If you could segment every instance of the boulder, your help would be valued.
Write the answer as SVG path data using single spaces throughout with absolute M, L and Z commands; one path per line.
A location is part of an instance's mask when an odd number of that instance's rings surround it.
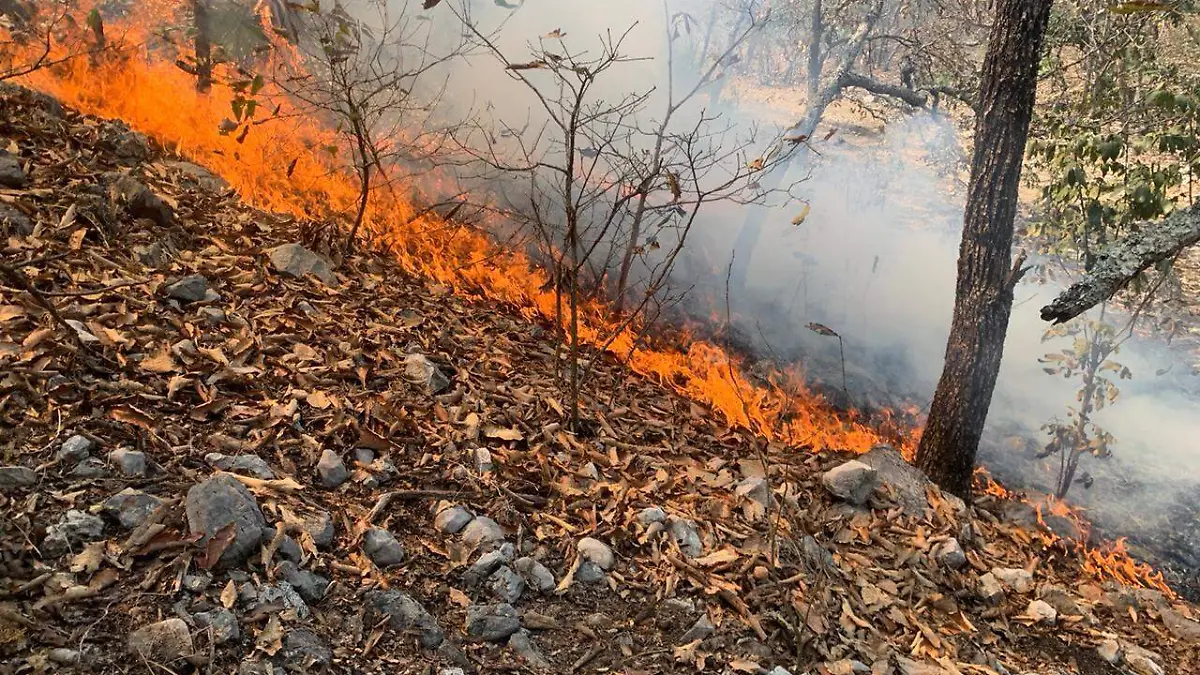
M 878 484 L 878 473 L 875 469 L 864 463 L 857 460 L 850 460 L 825 472 L 822 477 L 822 485 L 835 497 L 856 505 L 865 504 L 874 491 Z
M 495 520 L 482 516 L 475 518 L 468 523 L 462 531 L 462 538 L 467 545 L 477 548 L 489 546 L 503 541 L 504 535 L 502 528 Z

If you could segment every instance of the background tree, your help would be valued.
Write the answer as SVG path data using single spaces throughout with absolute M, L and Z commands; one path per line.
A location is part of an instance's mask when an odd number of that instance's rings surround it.
M 1011 308 L 1013 288 L 1024 272 L 1022 256 L 1012 265 L 1014 223 L 1024 151 L 1034 107 L 1043 42 L 1052 0 L 999 0 L 982 72 L 975 141 L 959 257 L 955 305 L 944 365 L 918 449 L 917 464 L 941 487 L 964 498 L 970 495 L 975 458 L 998 375 Z
M 42 69 L 59 65 L 85 55 L 95 56 L 108 47 L 103 30 L 103 24 L 97 11 L 83 12 L 73 3 L 66 0 L 54 0 L 46 2 L 25 2 L 21 0 L 0 0 L 0 81 L 18 78 Z

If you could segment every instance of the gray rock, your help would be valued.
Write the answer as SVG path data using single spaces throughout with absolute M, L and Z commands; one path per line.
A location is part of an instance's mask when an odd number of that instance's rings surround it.
M 1171 634 L 1183 643 L 1190 645 L 1200 645 L 1200 623 L 1194 620 L 1189 619 L 1174 609 L 1164 607 L 1159 610 L 1161 619 L 1164 625 Z
M 513 563 L 513 567 L 522 577 L 528 586 L 543 594 L 554 590 L 556 586 L 556 581 L 552 572 L 540 562 L 531 557 L 523 557 L 518 559 Z
M 382 568 L 400 564 L 406 558 L 406 552 L 403 546 L 389 531 L 379 528 L 371 528 L 364 533 L 362 546 L 365 554 L 377 565 Z
M 603 582 L 606 578 L 605 571 L 593 562 L 584 560 L 579 566 L 575 574 L 574 579 L 583 583 L 596 583 Z
M 1025 611 L 1025 616 L 1031 619 L 1036 623 L 1053 624 L 1057 622 L 1058 613 L 1056 609 L 1046 602 L 1039 599 L 1034 599 L 1028 605 Z
M 609 570 L 615 565 L 615 555 L 610 547 L 606 544 L 594 538 L 588 537 L 584 537 L 578 541 L 577 548 L 580 556 L 589 561 L 594 563 L 602 569 Z
M 551 670 L 551 665 L 533 642 L 531 635 L 526 629 L 520 629 L 508 638 L 508 647 L 521 657 L 530 667 L 536 670 Z
M 163 621 L 147 625 L 135 631 L 128 636 L 127 642 L 128 650 L 138 657 L 152 662 L 169 663 L 194 653 L 193 641 L 187 624 L 180 618 L 172 618 Z
M 690 643 L 697 640 L 703 640 L 710 636 L 715 631 L 715 627 L 705 613 L 695 623 L 695 624 L 681 635 L 678 641 L 683 644 Z
M 47 658 L 52 662 L 60 665 L 69 666 L 77 666 L 81 664 L 82 660 L 82 653 L 77 650 L 66 648 L 55 648 L 47 651 Z
M 481 516 L 472 519 L 462 531 L 463 541 L 470 546 L 478 548 L 501 542 L 504 536 L 501 526 L 491 518 Z
M 422 386 L 430 395 L 437 395 L 449 388 L 451 383 L 449 379 L 436 365 L 423 355 L 418 353 L 413 353 L 405 356 L 405 379 L 410 382 Z
M 447 535 L 456 534 L 468 525 L 474 517 L 470 511 L 461 505 L 457 505 L 443 510 L 436 515 L 434 521 L 435 528 L 440 532 Z
M 199 627 L 211 630 L 211 638 L 214 643 L 219 645 L 240 639 L 240 626 L 236 615 L 227 609 L 219 608 L 210 611 L 197 613 L 194 617 Z
M 1031 592 L 1034 587 L 1032 574 L 1027 570 L 1020 568 L 1001 568 L 997 567 L 990 570 L 994 577 L 1002 583 L 1008 588 L 1019 594 L 1025 594 Z
M 291 561 L 286 561 L 279 564 L 276 568 L 276 573 L 284 578 L 300 595 L 307 604 L 317 604 L 323 599 L 330 584 L 330 580 L 321 575 L 299 568 L 297 564 Z
M 122 474 L 129 477 L 134 477 L 146 475 L 148 463 L 145 453 L 124 448 L 119 448 L 109 453 L 108 459 L 111 464 L 115 465 Z
M 801 552 L 805 558 L 814 570 L 818 570 L 833 571 L 836 567 L 836 561 L 830 551 L 819 543 L 815 538 L 810 535 L 806 535 L 801 540 Z
M 259 589 L 258 600 L 262 603 L 268 604 L 275 603 L 281 603 L 284 608 L 294 610 L 297 617 L 302 620 L 308 618 L 310 610 L 307 604 L 297 590 L 289 583 L 284 580 L 274 585 L 267 585 Z
M 190 162 L 180 161 L 167 162 L 167 166 L 175 169 L 183 174 L 194 184 L 206 191 L 219 193 L 228 190 L 230 186 L 224 179 L 214 174 L 205 168 Z
M 182 577 L 181 584 L 184 589 L 191 592 L 198 593 L 203 591 L 211 584 L 212 580 L 211 575 L 203 574 L 187 574 Z
M 227 526 L 233 524 L 233 539 L 220 557 L 218 566 L 226 568 L 238 566 L 257 549 L 261 541 L 266 522 L 253 494 L 233 476 L 219 475 L 188 489 L 185 508 L 190 531 L 201 536 L 199 544 L 202 548 L 208 539 Z
M 283 659 L 289 670 L 301 672 L 326 669 L 332 665 L 333 653 L 330 647 L 318 636 L 310 630 L 301 628 L 290 631 L 284 638 L 282 651 Z
M 520 629 L 520 623 L 515 609 L 511 604 L 501 603 L 486 605 L 472 605 L 467 608 L 467 619 L 466 628 L 468 636 L 476 639 L 495 642 L 506 640 Z
M 501 566 L 488 578 L 488 586 L 492 593 L 497 599 L 507 603 L 514 603 L 519 600 L 525 589 L 525 583 L 521 576 L 508 566 Z
M 994 574 L 990 572 L 981 576 L 979 580 L 979 595 L 985 602 L 991 605 L 997 605 L 1004 601 L 1005 595 L 1004 586 Z
M 903 456 L 895 448 L 881 444 L 859 458 L 861 462 L 875 469 L 878 473 L 877 480 L 891 487 L 899 504 L 906 514 L 920 517 L 928 506 L 927 488 L 932 484 L 921 471 L 904 460 Z M 942 497 L 961 513 L 967 508 L 960 498 L 943 492 Z
M 744 480 L 735 488 L 735 494 L 745 497 L 764 506 L 768 506 L 771 502 L 771 496 L 769 484 L 764 478 L 756 477 L 752 477 Z
M 114 195 L 125 207 L 129 214 L 136 218 L 150 220 L 160 227 L 170 227 L 174 222 L 174 212 L 171 206 L 144 184 L 129 175 L 116 175 L 109 177 L 113 179 L 111 190 Z
M 290 243 L 273 248 L 268 251 L 269 258 L 276 271 L 298 278 L 302 278 L 308 274 L 314 275 L 324 283 L 328 285 L 334 285 L 336 280 L 329 262 L 323 257 L 305 248 L 297 243 Z
M 171 257 L 160 242 L 156 242 L 145 246 L 134 246 L 133 251 L 138 259 L 143 265 L 153 268 L 165 268 L 171 261 Z
M 1063 588 L 1059 586 L 1046 584 L 1039 588 L 1037 594 L 1038 598 L 1044 601 L 1054 608 L 1060 615 L 1071 616 L 1082 616 L 1084 613 L 1082 609 L 1071 595 Z
M 938 546 L 935 551 L 935 557 L 938 562 L 951 569 L 960 569 L 965 566 L 968 562 L 964 551 L 956 538 L 950 538 Z
M 694 558 L 701 556 L 703 552 L 703 544 L 695 524 L 691 520 L 672 519 L 669 526 L 669 533 L 686 557 Z
M 207 297 L 209 290 L 208 280 L 202 275 L 194 274 L 185 277 L 165 287 L 165 291 L 168 297 L 186 303 L 203 301 Z
M 132 529 L 142 524 L 163 502 L 160 498 L 132 488 L 127 488 L 103 501 L 101 508 L 102 512 L 116 519 L 125 529 Z
M 152 148 L 149 139 L 142 133 L 132 130 L 125 123 L 117 121 L 108 123 L 103 143 L 120 158 L 124 160 L 143 160 L 149 157 Z
M 364 597 L 368 621 L 375 623 L 386 617 L 391 628 L 398 632 L 405 632 L 415 628 L 418 634 L 418 640 L 423 648 L 432 649 L 441 645 L 444 639 L 444 633 L 435 620 L 423 606 L 408 594 L 395 590 L 371 590 Z
M 337 488 L 349 479 L 350 473 L 344 464 L 339 454 L 331 449 L 324 449 L 316 466 L 319 479 L 319 484 L 323 487 L 329 489 Z
M 490 451 L 484 447 L 479 447 L 472 450 L 472 455 L 476 472 L 480 474 L 485 474 L 494 470 L 494 465 Z
M 368 466 L 375 460 L 375 454 L 373 450 L 369 448 L 356 448 L 352 451 L 354 463 L 363 466 Z
M 303 560 L 304 555 L 303 550 L 297 541 L 290 536 L 285 534 L 281 540 L 278 547 L 277 552 L 283 559 L 298 563 Z M 264 546 L 273 541 L 277 533 L 277 529 L 270 527 L 263 528 L 261 540 Z
M 1121 662 L 1123 654 L 1120 644 L 1117 640 L 1109 638 L 1104 640 L 1097 648 L 1098 655 L 1107 662 L 1113 665 L 1117 665 Z
M 5 466 L 0 468 L 0 489 L 10 489 L 35 485 L 38 480 L 37 473 L 28 467 L 20 466 Z
M 663 509 L 659 507 L 648 507 L 641 510 L 637 516 L 637 520 L 644 525 L 649 525 L 653 523 L 664 523 L 667 519 L 667 515 Z
M 81 461 L 74 467 L 70 473 L 71 476 L 77 478 L 96 478 L 105 476 L 107 473 L 107 467 L 104 461 L 94 457 L 89 457 Z
M 205 454 L 205 461 L 211 466 L 219 470 L 253 476 L 265 480 L 270 480 L 276 477 L 269 465 L 264 459 L 256 455 L 247 454 L 231 456 L 215 452 Z
M 95 443 L 87 437 L 80 435 L 74 435 L 62 444 L 57 453 L 57 458 L 64 463 L 76 463 L 90 456 L 91 450 L 95 447 Z
M 835 497 L 856 505 L 864 505 L 872 495 L 878 484 L 878 472 L 870 466 L 858 460 L 850 460 L 824 473 L 822 477 L 822 485 Z
M 512 561 L 516 551 L 511 544 L 505 544 L 498 549 L 481 555 L 463 574 L 463 580 L 470 585 L 476 585 L 489 577 L 502 566 Z
M 58 557 L 77 550 L 85 543 L 99 540 L 103 538 L 104 521 L 100 518 L 81 511 L 72 509 L 68 511 L 58 523 L 47 528 L 47 532 L 42 548 L 43 553 L 51 557 Z
M 10 188 L 14 189 L 23 187 L 27 180 L 27 176 L 22 168 L 18 159 L 10 155 L 6 152 L 0 152 L 0 187 Z
M 34 224 L 32 220 L 21 211 L 5 204 L 0 204 L 0 233 L 27 236 L 32 234 L 34 230 Z
M 1147 650 L 1135 645 L 1125 645 L 1125 651 L 1124 660 L 1129 669 L 1138 675 L 1165 675 L 1165 671 L 1159 663 L 1155 655 Z
M 329 549 L 334 543 L 336 531 L 333 519 L 327 511 L 318 511 L 303 519 L 301 526 L 312 538 L 315 545 L 322 550 Z

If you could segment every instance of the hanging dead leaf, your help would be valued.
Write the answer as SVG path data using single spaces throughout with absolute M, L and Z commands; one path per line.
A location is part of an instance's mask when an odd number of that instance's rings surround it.
M 556 29 L 546 34 L 545 37 L 551 39 L 560 39 L 566 36 L 566 33 L 561 30 L 561 28 L 556 28 Z
M 807 218 L 811 210 L 811 204 L 805 204 L 798 215 L 792 219 L 791 223 L 795 226 L 801 225 Z
M 235 537 L 235 524 L 231 522 L 212 535 L 206 543 L 204 552 L 196 562 L 199 567 L 206 570 L 211 569 L 215 566 L 225 551 L 233 541 Z
M 809 330 L 824 336 L 837 337 L 838 335 L 834 330 L 822 324 L 812 322 L 805 325 Z
M 547 68 L 547 64 L 543 61 L 534 61 L 534 62 L 510 64 L 505 68 L 508 70 L 516 71 Z
M 669 188 L 673 197 L 673 201 L 678 202 L 682 197 L 682 190 L 677 176 L 672 172 L 668 170 L 665 173 Z
M 494 426 L 488 426 L 484 428 L 484 435 L 489 438 L 511 441 L 519 441 L 524 439 L 522 432 L 515 428 L 506 428 Z
M 749 171 L 754 172 L 762 170 L 765 161 L 761 158 L 755 158 L 755 159 L 747 163 L 746 167 Z

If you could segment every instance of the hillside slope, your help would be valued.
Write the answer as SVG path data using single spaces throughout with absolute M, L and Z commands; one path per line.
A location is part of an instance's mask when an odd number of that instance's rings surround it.
M 1154 590 L 1101 581 L 1102 571 L 1150 584 L 1141 571 L 1108 566 L 1042 528 L 1030 507 L 984 494 L 968 509 L 938 494 L 883 447 L 844 467 L 845 458 L 768 445 L 724 425 L 700 405 L 602 358 L 585 396 L 590 436 L 567 435 L 554 378 L 558 357 L 550 332 L 482 299 L 463 297 L 404 274 L 384 257 L 358 254 L 336 270 L 300 246 L 298 224 L 242 205 L 219 178 L 162 150 L 122 124 L 89 118 L 22 90 L 0 91 L 0 218 L 7 274 L 0 290 L 0 673 L 75 669 L 102 672 L 505 672 L 1042 673 L 1197 672 L 1200 626 L 1195 608 Z

